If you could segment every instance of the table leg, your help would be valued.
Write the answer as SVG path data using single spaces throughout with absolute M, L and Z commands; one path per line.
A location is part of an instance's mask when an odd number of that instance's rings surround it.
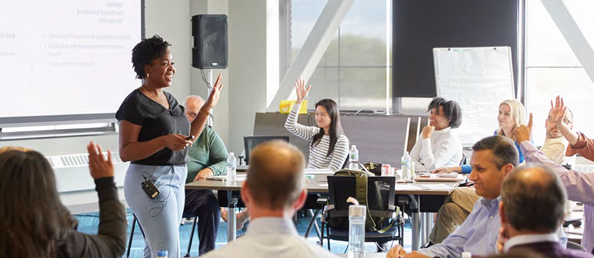
M 429 242 L 429 238 L 433 227 L 433 217 L 434 213 L 428 212 L 427 211 L 426 216 L 424 222 L 425 233 L 426 239 L 422 242 L 425 243 Z
M 420 244 L 419 245 L 420 229 L 420 222 L 421 224 L 419 210 L 420 212 L 420 199 L 418 195 L 411 195 L 412 199 L 411 207 L 411 211 L 412 241 L 412 250 L 416 252 L 419 248 Z
M 238 201 L 238 196 L 236 195 L 238 194 L 233 191 L 229 191 L 227 192 L 228 196 L 228 242 L 230 242 L 236 239 L 236 209 Z

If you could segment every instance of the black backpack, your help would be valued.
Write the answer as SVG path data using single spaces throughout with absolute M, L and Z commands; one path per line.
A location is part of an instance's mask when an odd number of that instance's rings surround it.
M 368 176 L 374 176 L 373 172 L 344 169 L 334 173 L 334 176 L 354 176 L 356 181 L 355 197 L 360 205 L 365 205 L 367 210 L 366 219 L 366 231 L 370 231 L 383 233 L 390 229 L 398 219 L 394 219 L 389 223 L 387 223 L 389 218 L 383 217 L 372 217 L 371 214 L 369 205 L 368 192 L 372 193 L 373 203 L 379 205 L 376 207 L 371 207 L 375 210 L 387 210 L 395 212 L 399 215 L 399 207 L 393 206 L 386 209 L 380 190 L 382 189 L 378 181 L 374 184 L 370 185 L 371 189 L 368 189 Z M 335 210 L 333 205 L 326 205 L 324 209 L 324 219 L 330 227 L 340 229 L 348 229 L 348 210 Z M 385 228 L 381 229 L 384 224 L 388 224 Z M 344 202 L 347 200 L 340 200 L 340 202 Z

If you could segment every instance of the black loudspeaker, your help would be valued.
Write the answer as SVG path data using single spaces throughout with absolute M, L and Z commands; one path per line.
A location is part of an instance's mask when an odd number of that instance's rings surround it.
M 227 38 L 227 15 L 196 15 L 192 17 L 192 33 L 194 40 L 194 45 L 192 49 L 192 66 L 201 69 L 218 69 L 227 68 L 228 63 Z

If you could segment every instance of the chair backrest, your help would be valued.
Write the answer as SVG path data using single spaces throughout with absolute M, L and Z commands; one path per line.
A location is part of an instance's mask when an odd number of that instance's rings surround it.
M 389 210 L 390 207 L 394 207 L 395 199 L 395 177 L 378 177 L 372 176 L 368 178 L 368 189 L 367 198 L 369 203 L 367 204 L 371 213 L 373 215 L 377 212 L 383 213 Z M 338 211 L 347 211 L 346 215 L 348 218 L 348 208 L 350 204 L 346 202 L 348 197 L 356 198 L 356 180 L 355 176 L 328 176 L 329 196 L 329 204 L 334 206 L 334 209 Z M 377 203 L 378 199 L 382 199 L 382 203 Z M 381 198 L 376 198 L 378 193 L 381 195 Z
M 252 150 L 254 148 L 258 145 L 265 142 L 273 140 L 283 140 L 287 142 L 291 142 L 289 140 L 289 136 L 244 136 L 245 159 L 246 165 L 249 165 L 249 154 Z
M 581 246 L 581 245 L 571 241 L 567 241 L 567 249 L 574 250 L 587 251 L 585 247 Z

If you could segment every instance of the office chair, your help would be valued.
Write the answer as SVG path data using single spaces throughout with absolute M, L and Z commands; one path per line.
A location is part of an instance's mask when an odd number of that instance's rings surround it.
M 287 142 L 291 142 L 289 140 L 289 136 L 244 136 L 245 161 L 245 165 L 249 165 L 249 154 L 253 148 L 254 148 L 261 143 L 273 140 L 282 140 Z
M 365 242 L 374 242 L 378 244 L 378 249 L 382 245 L 390 241 L 397 240 L 401 242 L 404 229 L 404 224 L 399 210 L 395 205 L 395 181 L 394 177 L 368 177 L 368 191 L 367 195 L 369 212 L 374 218 L 385 218 L 383 225 L 377 225 L 377 229 L 382 229 L 390 224 L 389 220 L 397 220 L 385 233 L 365 231 Z M 351 196 L 356 196 L 356 180 L 354 176 L 328 176 L 329 192 L 328 204 L 334 208 L 326 211 L 327 218 L 342 218 L 343 221 L 339 227 L 331 227 L 326 218 L 322 223 L 320 245 L 323 245 L 323 239 L 327 239 L 328 246 L 327 247 L 330 251 L 330 240 L 348 241 L 348 225 L 345 230 L 343 223 L 348 224 L 348 209 L 349 205 L 345 200 Z M 377 193 L 376 188 L 381 196 L 382 203 L 377 203 Z

